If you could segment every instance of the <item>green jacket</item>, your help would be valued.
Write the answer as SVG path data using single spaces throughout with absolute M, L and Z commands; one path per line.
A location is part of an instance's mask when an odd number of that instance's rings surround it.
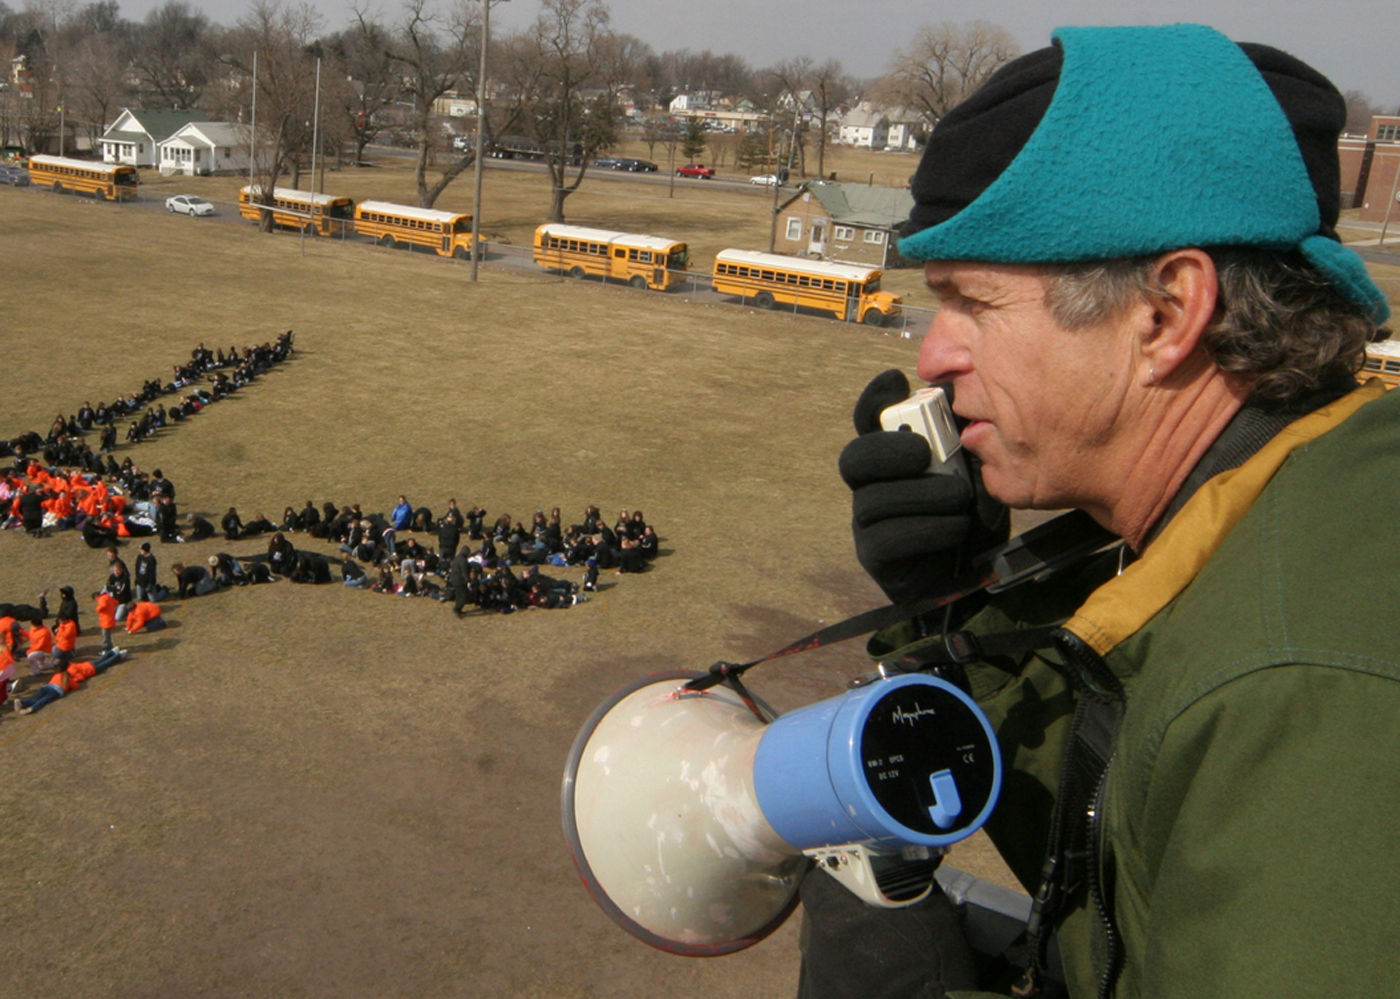
M 1112 887 L 1109 906 L 1124 949 L 1114 994 L 1121 999 L 1400 995 L 1394 964 L 1400 938 L 1400 641 L 1400 561 L 1386 557 L 1384 529 L 1400 523 L 1400 398 L 1372 383 L 1288 426 L 1248 462 L 1205 483 L 1139 560 L 1119 575 L 1101 563 L 1067 577 L 1008 592 L 968 625 L 984 633 L 1053 622 L 1092 588 L 1065 626 L 1097 652 L 1125 689 L 1126 704 L 1105 786 L 1100 849 Z M 1074 708 L 1074 693 L 1047 655 L 1028 657 L 1019 676 L 985 663 L 968 668 L 969 681 L 996 728 L 1007 767 L 1006 788 L 987 831 L 1028 891 L 1035 892 Z M 1072 998 L 1097 996 L 1105 966 L 1107 931 L 1083 892 L 1060 925 L 1060 943 Z

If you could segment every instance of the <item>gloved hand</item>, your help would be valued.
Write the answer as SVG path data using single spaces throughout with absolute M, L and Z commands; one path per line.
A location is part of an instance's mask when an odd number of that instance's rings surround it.
M 842 477 L 853 492 L 853 532 L 858 561 L 894 603 L 910 604 L 930 594 L 967 566 L 970 556 L 1007 539 L 1010 519 L 1006 508 L 987 494 L 980 477 L 980 464 L 971 453 L 962 452 L 969 464 L 972 482 L 953 474 L 924 475 L 933 456 L 925 438 L 909 431 L 888 432 L 880 430 L 880 411 L 907 398 L 911 388 L 902 372 L 891 369 L 872 379 L 855 405 L 854 421 L 858 436 L 845 447 L 838 461 Z M 951 402 L 951 386 L 945 386 Z

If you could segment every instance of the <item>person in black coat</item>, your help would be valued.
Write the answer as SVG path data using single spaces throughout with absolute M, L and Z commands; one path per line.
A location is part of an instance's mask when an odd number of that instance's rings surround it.
M 18 510 L 24 531 L 31 536 L 39 536 L 43 526 L 43 517 L 42 496 L 37 485 L 32 485 L 19 497 Z
M 188 519 L 190 526 L 190 534 L 188 540 L 193 541 L 202 541 L 215 535 L 215 529 L 211 522 L 195 514 L 190 514 Z
M 156 530 L 162 542 L 178 542 L 180 538 L 178 524 L 178 509 L 172 497 L 161 494 L 157 502 L 154 520 Z
M 309 532 L 321 522 L 321 514 L 309 498 L 298 515 L 297 529 L 302 531 Z
M 221 526 L 224 532 L 226 540 L 231 541 L 237 540 L 243 536 L 243 525 L 235 507 L 231 507 L 221 520 Z
M 105 589 L 122 605 L 131 603 L 133 594 L 130 575 L 124 562 L 116 557 L 111 564 L 108 580 Z
M 148 600 L 153 599 L 151 590 L 158 586 L 158 561 L 151 551 L 151 546 L 149 542 L 142 542 L 135 563 L 134 579 L 136 600 Z
M 450 560 L 455 556 L 460 543 L 461 531 L 460 512 L 456 520 L 449 515 L 456 510 L 449 510 L 449 514 L 444 516 L 438 523 L 438 549 L 440 558 Z
M 273 573 L 279 575 L 289 575 L 296 564 L 297 552 L 292 542 L 285 537 L 282 533 L 278 532 L 270 539 L 268 549 L 268 566 Z

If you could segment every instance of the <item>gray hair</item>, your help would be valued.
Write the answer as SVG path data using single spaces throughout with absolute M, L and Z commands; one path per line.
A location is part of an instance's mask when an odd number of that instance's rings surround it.
M 1281 253 L 1248 247 L 1208 248 L 1218 273 L 1219 293 L 1215 314 L 1202 339 L 1218 367 L 1249 382 L 1255 399 L 1282 402 L 1296 399 L 1324 382 L 1362 370 L 1366 343 L 1387 338 L 1388 330 L 1378 329 L 1362 307 L 1351 302 L 1297 253 Z M 1080 329 L 1110 320 L 1135 302 L 1165 297 L 1155 274 L 1156 256 L 1056 265 L 1046 267 L 1045 302 L 1055 320 L 1066 329 Z

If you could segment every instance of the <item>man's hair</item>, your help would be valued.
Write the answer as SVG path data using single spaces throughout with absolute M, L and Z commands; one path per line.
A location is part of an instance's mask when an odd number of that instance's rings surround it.
M 1362 307 L 1351 302 L 1296 252 L 1283 253 L 1248 247 L 1207 248 L 1218 272 L 1219 292 L 1215 315 L 1202 337 L 1203 343 L 1220 369 L 1240 377 L 1251 385 L 1254 399 L 1282 403 L 1293 399 L 1336 377 L 1356 374 L 1363 366 L 1366 343 L 1387 337 L 1389 331 L 1377 328 Z M 1058 324 L 1072 331 L 1107 321 L 1138 300 L 1164 297 L 1154 273 L 1157 255 L 1051 266 L 1046 267 L 1045 302 Z

